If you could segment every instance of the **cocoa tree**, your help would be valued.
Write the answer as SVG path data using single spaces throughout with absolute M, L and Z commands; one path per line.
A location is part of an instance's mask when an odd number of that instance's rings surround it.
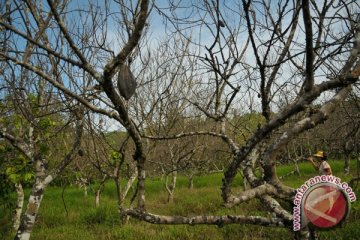
M 2 61 L 8 62 L 10 66 L 17 65 L 51 84 L 67 97 L 75 100 L 90 110 L 107 116 L 115 120 L 126 128 L 135 145 L 134 159 L 137 163 L 138 173 L 138 209 L 143 209 L 145 205 L 144 185 L 145 177 L 144 163 L 146 158 L 144 152 L 142 139 L 135 125 L 129 116 L 127 104 L 115 87 L 112 80 L 133 50 L 137 47 L 144 28 L 148 14 L 148 1 L 142 1 L 138 3 L 130 3 L 130 7 L 121 2 L 112 2 L 123 11 L 121 19 L 116 19 L 110 23 L 102 20 L 111 18 L 113 6 L 105 4 L 100 9 L 89 3 L 86 10 L 80 15 L 73 14 L 65 15 L 69 2 L 53 1 L 49 0 L 43 5 L 37 5 L 35 1 L 29 1 L 9 3 L 6 12 L 9 16 L 1 22 L 6 32 L 14 33 L 10 39 L 6 39 L 7 51 L 1 54 Z M 115 54 L 109 43 L 107 29 L 115 20 L 123 31 L 125 40 L 119 53 Z M 52 67 L 57 65 L 49 71 L 44 68 L 49 65 L 35 60 L 40 56 L 49 61 Z M 16 45 L 15 40 L 20 40 L 27 44 Z M 12 22 L 20 15 L 19 22 Z M 106 64 L 100 66 L 104 61 L 104 57 L 107 58 Z M 99 11 L 103 11 L 104 15 L 98 15 Z
M 0 137 L 6 140 L 8 144 L 17 150 L 18 157 L 8 156 L 9 167 L 5 170 L 9 176 L 16 184 L 16 190 L 18 197 L 14 222 L 14 226 L 17 232 L 15 239 L 29 239 L 46 188 L 52 181 L 58 177 L 65 168 L 78 154 L 82 133 L 82 121 L 83 115 L 81 107 L 66 102 L 62 97 L 51 91 L 41 91 L 50 86 L 41 79 L 22 69 L 15 67 L 16 71 L 4 72 L 3 79 L 7 84 L 8 93 L 6 93 L 7 101 L 6 107 L 2 109 L 6 113 L 2 119 Z M 20 217 L 23 206 L 24 195 L 21 183 L 30 182 L 32 186 L 32 190 L 30 194 L 24 214 Z M 58 145 L 54 144 L 61 141 L 69 142 L 72 144 Z M 33 88 L 41 90 L 34 93 Z M 69 140 L 73 137 L 73 141 Z
M 351 85 L 357 82 L 359 77 L 358 19 L 356 9 L 358 5 L 351 2 L 341 6 L 326 1 L 321 5 L 313 1 L 286 1 L 277 5 L 265 2 L 240 1 L 237 6 L 232 3 L 231 7 L 217 1 L 203 1 L 199 4 L 177 3 L 169 1 L 168 8 L 160 5 L 155 8 L 170 23 L 173 32 L 183 32 L 183 37 L 191 41 L 191 31 L 185 31 L 191 28 L 198 32 L 207 32 L 214 40 L 208 44 L 198 41 L 191 42 L 203 50 L 197 57 L 205 66 L 203 76 L 209 81 L 203 84 L 208 91 L 198 86 L 202 90 L 193 100 L 190 96 L 189 101 L 208 118 L 212 119 L 219 124 L 218 132 L 200 131 L 174 134 L 170 136 L 158 136 L 158 139 L 175 139 L 204 134 L 215 136 L 223 139 L 227 143 L 233 154 L 233 160 L 225 171 L 222 190 L 222 195 L 226 206 L 231 207 L 257 197 L 277 215 L 278 219 L 272 219 L 229 216 L 175 217 L 132 211 L 128 213 L 151 223 L 174 224 L 213 224 L 220 225 L 238 221 L 250 222 L 255 221 L 260 225 L 282 224 L 289 225 L 292 220 L 291 212 L 283 208 L 275 198 L 291 198 L 294 190 L 283 185 L 276 176 L 275 161 L 280 151 L 297 135 L 325 121 L 335 108 L 351 91 Z M 229 118 L 229 111 L 236 101 L 245 100 L 243 96 L 247 94 L 258 96 L 260 103 L 250 97 L 252 102 L 258 103 L 265 120 L 241 146 L 229 136 L 227 124 Z M 232 193 L 230 186 L 240 168 L 253 188 L 238 195 Z M 331 96 L 316 110 L 311 104 L 325 92 L 332 92 Z M 302 112 L 301 118 L 282 130 L 283 134 L 277 137 L 274 133 L 279 129 L 291 118 Z M 290 92 L 294 95 L 287 96 L 287 101 L 280 108 L 276 108 L 275 101 Z M 254 173 L 254 164 L 260 164 L 264 175 L 258 178 Z M 177 7 L 189 10 L 183 15 L 171 10 Z M 338 35 L 339 29 L 347 22 L 348 27 Z M 232 17 L 235 11 L 239 20 L 235 24 Z M 247 38 L 239 40 L 240 33 L 246 33 Z M 338 25 L 334 23 L 339 17 L 343 22 Z M 342 11 L 347 12 L 346 17 L 340 17 Z M 343 62 L 341 66 L 337 65 L 338 61 Z
M 160 5 L 151 5 L 145 0 L 135 2 L 109 1 L 104 4 L 85 4 L 80 11 L 67 11 L 71 6 L 66 2 L 48 0 L 44 5 L 36 6 L 32 1 L 16 2 L 7 8 L 8 18 L 0 20 L 0 27 L 11 36 L 6 42 L 6 51 L 0 53 L 1 59 L 12 65 L 18 65 L 43 79 L 72 99 L 93 112 L 104 115 L 114 120 L 125 128 L 135 146 L 134 159 L 138 170 L 137 205 L 135 209 L 122 209 L 124 214 L 157 224 L 209 224 L 218 225 L 243 223 L 266 226 L 282 226 L 291 229 L 292 217 L 291 210 L 282 205 L 279 199 L 293 200 L 294 189 L 284 186 L 276 175 L 276 162 L 280 151 L 293 139 L 301 133 L 325 121 L 338 105 L 351 91 L 352 86 L 359 81 L 359 32 L 358 3 L 351 1 L 325 1 L 321 3 L 305 0 L 273 2 L 244 0 L 228 3 L 220 1 L 179 2 L 170 0 Z M 145 211 L 145 181 L 146 145 L 143 138 L 146 134 L 148 138 L 166 140 L 200 136 L 209 136 L 221 140 L 228 148 L 228 155 L 231 159 L 224 172 L 222 195 L 225 207 L 231 207 L 258 198 L 276 217 L 232 215 L 220 216 L 164 216 Z M 144 30 L 151 29 L 151 22 L 147 19 L 152 9 L 163 17 L 167 34 L 177 34 L 184 45 L 173 45 L 183 49 L 185 56 L 191 56 L 191 60 L 179 64 L 192 67 L 190 77 L 187 72 L 179 73 L 178 81 L 192 83 L 186 98 L 188 111 L 194 113 L 192 117 L 212 121 L 212 128 L 172 133 L 165 136 L 148 136 L 142 119 L 134 118 L 134 104 L 138 110 L 142 107 L 136 100 L 136 95 L 128 100 L 124 98 L 114 85 L 117 74 L 126 64 L 134 74 L 135 78 L 146 72 L 150 61 L 145 61 L 150 52 L 145 47 L 146 39 Z M 251 129 L 241 141 L 237 138 L 247 128 L 234 127 L 231 123 L 232 112 L 240 109 L 242 114 L 253 112 L 261 112 L 263 119 L 255 129 Z M 42 55 L 52 59 L 60 66 L 54 77 L 32 59 Z M 249 182 L 250 189 L 237 194 L 233 193 L 231 186 L 239 170 Z M 26 45 L 16 46 L 15 40 L 29 42 L 36 50 L 31 55 L 31 61 L 24 61 Z M 285 127 L 285 123 L 298 114 L 303 117 Z M 30 15 L 35 21 L 24 18 L 15 18 L 22 13 Z M 307 238 L 309 233 L 306 229 L 295 236 Z M 260 177 L 254 174 L 255 167 L 260 167 L 263 173 Z M 146 92 L 145 84 L 138 86 L 137 93 Z M 79 83 L 88 86 L 87 90 L 77 91 Z M 323 100 L 318 109 L 314 107 L 318 99 Z M 66 76 L 67 82 L 57 80 L 59 76 Z M 149 82 L 161 81 L 161 78 L 150 78 Z M 285 104 L 279 104 L 280 99 L 284 99 L 286 94 Z M 118 36 L 115 41 L 108 32 Z M 179 60 L 183 56 L 173 56 Z M 154 109 L 159 102 L 154 101 Z

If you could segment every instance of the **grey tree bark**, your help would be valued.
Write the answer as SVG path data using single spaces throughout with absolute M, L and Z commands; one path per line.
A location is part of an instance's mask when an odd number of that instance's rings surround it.
M 24 203 L 24 193 L 23 188 L 21 183 L 16 183 L 15 186 L 17 198 L 17 200 L 14 212 L 13 219 L 13 227 L 16 231 L 18 229 L 20 225 L 21 217 L 22 212 Z

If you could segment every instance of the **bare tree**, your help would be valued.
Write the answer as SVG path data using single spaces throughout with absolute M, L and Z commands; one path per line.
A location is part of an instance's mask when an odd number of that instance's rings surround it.
M 135 146 L 134 158 L 138 170 L 137 205 L 136 209 L 124 209 L 125 214 L 156 224 L 211 224 L 221 226 L 225 224 L 244 223 L 265 226 L 282 226 L 290 228 L 292 221 L 291 209 L 282 206 L 278 199 L 292 200 L 294 189 L 284 186 L 276 175 L 276 163 L 279 153 L 293 138 L 325 121 L 338 105 L 351 91 L 352 86 L 359 81 L 360 70 L 359 63 L 359 31 L 358 4 L 354 1 L 325 1 L 320 4 L 316 1 L 300 0 L 275 2 L 242 0 L 230 5 L 222 1 L 200 1 L 194 2 L 169 0 L 167 5 L 150 6 L 147 0 L 135 2 L 107 1 L 103 4 L 88 3 L 79 11 L 66 11 L 71 7 L 67 2 L 47 0 L 46 7 L 35 5 L 33 1 L 15 2 L 7 7 L 10 21 L 1 18 L 0 27 L 11 36 L 6 39 L 6 51 L 0 53 L 1 60 L 12 66 L 19 66 L 46 81 L 66 95 L 95 113 L 101 114 L 113 119 L 125 128 Z M 277 217 L 232 215 L 222 216 L 162 216 L 145 211 L 145 181 L 146 145 L 143 139 L 145 135 L 149 138 L 166 140 L 197 136 L 209 136 L 221 140 L 228 148 L 228 155 L 231 159 L 224 172 L 222 195 L 225 206 L 229 208 L 258 197 Z M 150 70 L 151 58 L 147 58 L 148 51 L 144 50 L 145 32 L 149 23 L 147 19 L 152 8 L 163 17 L 168 35 L 177 34 L 180 44 L 171 43 L 183 50 L 184 54 L 173 58 L 179 60 L 188 55 L 187 61 L 179 61 L 178 72 L 170 76 L 164 71 L 164 78 L 150 77 L 147 81 L 141 80 L 134 97 L 129 99 L 114 86 L 116 76 L 126 63 L 130 70 L 141 69 L 138 73 L 134 74 L 135 78 Z M 206 119 L 214 124 L 211 129 L 196 129 L 186 132 L 164 132 L 165 136 L 149 136 L 146 124 L 159 124 L 162 120 L 154 121 L 159 115 L 151 115 L 151 110 L 161 106 L 162 97 L 173 97 L 179 94 L 162 87 L 163 94 L 147 107 L 143 101 L 136 101 L 136 94 L 146 93 L 145 88 L 151 83 L 159 86 L 163 79 L 174 79 L 178 81 L 167 82 L 167 86 L 185 82 L 189 84 L 184 98 L 176 99 L 177 103 L 184 103 L 193 118 Z M 255 129 L 241 128 L 231 123 L 232 112 L 238 110 L 243 113 L 261 112 L 263 119 Z M 231 186 L 238 171 L 242 171 L 251 188 L 238 194 L 233 193 Z M 52 75 L 36 61 L 43 56 L 56 64 Z M 285 128 L 285 123 L 300 112 L 302 117 Z M 254 173 L 256 165 L 262 169 L 262 176 L 257 177 Z M 315 100 L 323 100 L 320 108 L 314 109 Z M 118 37 L 116 41 L 108 35 L 112 31 Z M 87 90 L 79 90 L 78 85 L 86 85 Z M 284 99 L 285 94 L 286 98 L 285 104 L 279 104 L 279 99 Z M 18 41 L 28 43 L 31 47 L 24 44 L 16 45 Z M 243 134 L 243 129 L 249 129 L 248 134 Z M 306 234 L 310 232 L 304 231 L 295 235 Z M 279 130 L 283 133 L 279 136 L 275 133 Z M 29 48 L 32 54 L 26 57 Z M 245 136 L 239 141 L 238 135 Z
M 188 98 L 190 102 L 207 117 L 219 123 L 218 132 L 200 131 L 174 134 L 170 136 L 159 136 L 158 139 L 174 139 L 204 134 L 220 137 L 227 143 L 233 154 L 233 160 L 225 171 L 222 190 L 222 196 L 228 208 L 257 197 L 277 215 L 278 219 L 256 219 L 259 225 L 283 224 L 288 225 L 292 220 L 292 214 L 280 205 L 276 198 L 292 198 L 294 190 L 283 185 L 276 176 L 275 162 L 279 152 L 297 135 L 325 121 L 335 108 L 351 91 L 351 85 L 358 81 L 359 71 L 358 19 L 356 9 L 358 5 L 351 1 L 341 6 L 328 1 L 321 5 L 313 1 L 287 1 L 277 4 L 272 4 L 265 1 L 261 2 L 243 1 L 237 5 L 228 6 L 224 3 L 204 1 L 197 5 L 185 3 L 181 4 L 169 1 L 169 7 L 159 6 L 155 9 L 171 24 L 172 30 L 183 34 L 184 38 L 190 40 L 193 32 L 185 30 L 192 29 L 198 32 L 208 31 L 213 40 L 209 45 L 200 41 L 191 41 L 196 46 L 204 47 L 198 59 L 204 63 L 203 75 L 208 81 L 205 85 L 208 91 L 198 86 L 199 91 L 195 99 Z M 228 135 L 227 124 L 231 107 L 235 108 L 237 101 L 246 100 L 243 96 L 248 92 L 258 95 L 262 114 L 266 121 L 248 137 L 243 145 L 239 145 Z M 222 224 L 239 221 L 252 222 L 251 218 L 205 216 L 199 217 L 182 217 L 160 216 L 149 213 L 131 211 L 129 214 L 153 223 L 174 224 Z M 229 186 L 240 168 L 253 188 L 238 195 L 233 195 Z M 279 129 L 292 117 L 299 113 L 303 113 L 301 118 L 289 126 L 279 138 L 274 133 Z M 324 101 L 321 107 L 315 111 L 311 104 L 325 92 L 331 92 L 331 97 Z M 287 103 L 280 108 L 275 108 L 277 99 L 281 99 L 285 93 L 293 92 L 293 96 L 287 96 Z M 260 164 L 264 175 L 260 179 L 253 174 L 255 164 Z M 170 11 L 176 7 L 189 8 L 188 15 L 178 15 L 176 11 Z M 247 38 L 239 44 L 240 33 L 246 33 Z M 232 17 L 235 13 L 240 20 L 234 22 Z M 338 30 L 346 25 L 346 30 Z M 341 17 L 341 13 L 345 13 L 346 17 Z M 338 23 L 335 19 L 342 19 Z
M 88 165 L 88 172 L 92 173 L 92 179 L 96 178 L 100 180 L 98 186 L 94 191 L 95 195 L 95 205 L 99 207 L 100 195 L 105 183 L 108 179 L 112 179 L 116 187 L 118 206 L 120 210 L 123 208 L 124 201 L 137 176 L 137 170 L 135 165 L 130 158 L 132 152 L 131 150 L 133 146 L 129 142 L 129 136 L 124 132 L 108 132 L 104 135 L 105 130 L 103 126 L 105 124 L 102 118 L 98 121 L 88 113 L 87 135 L 84 139 L 83 144 L 84 156 L 81 163 L 80 161 L 77 165 L 79 170 L 83 166 Z M 120 181 L 125 179 L 127 180 L 125 186 L 122 186 Z M 99 121 L 99 125 L 95 123 Z M 97 171 L 94 173 L 94 168 Z M 85 161 L 88 164 L 84 164 Z

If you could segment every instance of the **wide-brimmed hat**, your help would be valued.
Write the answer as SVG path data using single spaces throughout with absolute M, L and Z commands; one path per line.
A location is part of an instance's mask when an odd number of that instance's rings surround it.
M 318 152 L 313 155 L 315 157 L 324 158 L 325 155 L 323 151 L 316 151 Z

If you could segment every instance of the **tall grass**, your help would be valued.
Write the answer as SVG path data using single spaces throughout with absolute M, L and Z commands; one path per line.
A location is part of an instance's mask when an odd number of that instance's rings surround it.
M 62 188 L 56 187 L 49 187 L 45 194 L 40 210 L 36 225 L 33 231 L 32 239 L 71 240 L 80 240 L 131 239 L 253 239 L 291 239 L 292 235 L 288 230 L 280 228 L 270 228 L 248 225 L 228 225 L 221 228 L 214 226 L 183 226 L 155 225 L 131 219 L 127 225 L 122 225 L 119 220 L 116 204 L 115 187 L 112 182 L 108 182 L 103 191 L 100 208 L 95 208 L 94 195 L 85 196 L 83 191 L 75 187 L 65 188 L 64 197 L 67 212 L 62 199 Z M 194 177 L 194 189 L 187 189 L 187 177 L 179 176 L 173 203 L 167 203 L 167 197 L 164 187 L 164 179 L 149 179 L 146 183 L 147 210 L 156 214 L 179 215 L 188 216 L 202 214 L 214 215 L 233 214 L 240 214 L 251 215 L 260 214 L 267 217 L 267 212 L 260 202 L 256 200 L 245 203 L 231 209 L 226 209 L 221 206 L 222 202 L 220 191 L 222 180 L 222 173 Z M 352 212 L 346 224 L 342 227 L 319 233 L 322 239 L 359 239 L 360 233 L 360 200 L 352 204 Z M 284 183 L 293 187 L 298 187 L 317 173 L 308 162 L 299 163 L 300 176 L 292 175 L 284 178 Z M 9 209 L 0 208 L 0 239 L 12 239 L 14 233 L 7 230 L 11 227 L 11 213 Z M 343 175 L 343 163 L 339 161 L 330 161 L 334 174 L 340 177 L 344 182 L 352 177 Z M 293 170 L 293 166 L 278 166 L 278 175 L 282 176 Z M 235 190 L 239 190 L 243 179 L 238 175 L 234 184 Z M 351 174 L 356 174 L 354 161 L 351 165 L 353 170 Z M 360 199 L 360 193 L 357 189 L 356 194 Z

